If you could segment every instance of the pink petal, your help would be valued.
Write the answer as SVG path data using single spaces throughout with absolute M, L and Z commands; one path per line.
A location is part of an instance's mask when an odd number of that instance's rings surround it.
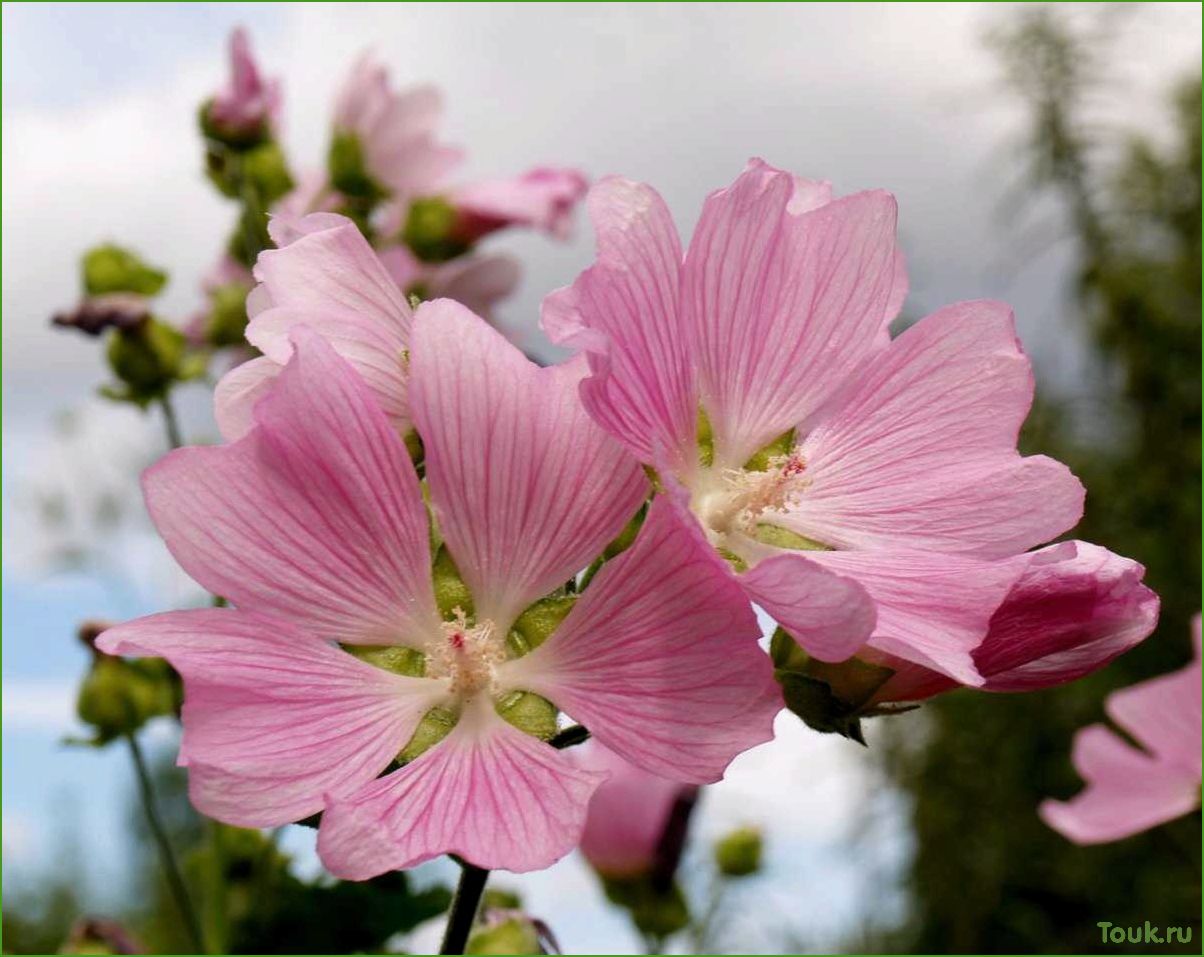
M 1143 566 L 1090 543 L 1074 541 L 1051 546 L 1020 557 L 1027 568 L 991 621 L 989 635 L 973 655 L 980 671 L 987 679 L 984 691 L 1025 691 L 1067 682 L 1095 671 L 1149 636 L 1158 621 L 1159 600 L 1142 582 Z
M 1201 663 L 1198 657 L 1183 668 L 1115 692 L 1107 698 L 1106 711 L 1111 719 L 1148 749 L 1163 763 L 1182 769 L 1198 782 L 1201 774 Z
M 204 587 L 246 609 L 271 613 L 298 623 L 319 636 L 347 642 L 419 645 L 439 628 L 431 583 L 427 520 L 418 482 L 405 448 L 354 371 L 316 333 L 301 328 L 294 332 L 294 354 L 267 397 L 255 407 L 257 426 L 232 446 L 177 449 L 145 473 L 144 488 L 151 516 L 177 561 Z
M 1011 311 L 1001 303 L 967 302 L 945 308 L 903 333 L 858 377 L 855 388 L 843 396 L 839 409 L 806 437 L 800 449 L 812 483 L 783 524 L 801 534 L 838 547 L 911 547 L 1003 558 L 1054 537 L 1076 523 L 1082 511 L 1083 488 L 1064 466 L 1042 456 L 1022 458 L 1015 452 L 1016 436 L 1031 403 L 1032 379 L 1029 364 L 1016 342 Z
M 589 193 L 588 206 L 597 237 L 597 262 L 577 279 L 573 286 L 553 294 L 544 301 L 543 327 L 554 342 L 586 350 L 592 376 L 582 384 L 582 399 L 594 419 L 647 463 L 666 454 L 682 467 L 694 459 L 698 407 L 688 337 L 679 313 L 679 277 L 682 255 L 677 232 L 665 203 L 652 187 L 612 176 L 598 182 Z
M 647 483 L 637 463 L 588 418 L 577 400 L 577 387 L 585 367 L 580 361 L 541 370 L 497 332 L 458 303 L 444 299 L 425 303 L 418 311 L 411 368 L 411 399 L 416 423 L 425 445 L 428 479 L 438 523 L 459 570 L 473 593 L 477 614 L 504 628 L 529 604 L 554 590 L 583 568 L 623 528 L 647 493 Z
M 880 329 L 895 287 L 895 200 L 885 192 L 868 192 L 840 199 L 795 215 L 788 210 L 796 187 L 792 176 L 754 160 L 732 186 L 708 197 L 686 257 L 682 277 L 682 307 L 699 342 L 698 360 L 702 399 L 714 430 L 717 465 L 738 468 L 751 454 L 787 430 L 810 418 L 880 344 Z
M 429 287 L 432 297 L 454 299 L 476 314 L 488 320 L 496 304 L 510 295 L 517 286 L 521 277 L 521 268 L 514 258 L 505 254 L 463 256 L 430 268 Z
M 802 554 L 782 552 L 762 560 L 739 578 L 749 598 L 761 607 L 790 634 L 804 650 L 820 660 L 832 662 L 843 661 L 857 652 L 873 633 L 877 612 L 873 601 L 865 589 L 854 579 L 826 569 Z
M 624 878 L 649 873 L 656 864 L 659 850 L 675 805 L 696 793 L 696 788 L 652 774 L 628 762 L 592 739 L 584 745 L 567 752 L 573 763 L 583 768 L 608 772 L 609 776 L 593 794 L 580 844 L 581 851 L 594 869 L 605 877 Z
M 972 653 L 978 671 L 986 680 L 981 689 L 996 692 L 1022 692 L 1061 684 L 1081 677 L 1100 668 L 1148 636 L 1158 620 L 1158 597 L 1141 583 L 1143 566 L 1087 542 L 1063 542 L 1011 560 L 1025 570 L 992 618 L 986 638 Z M 897 670 L 875 697 L 876 701 L 916 701 L 957 686 L 955 681 L 919 666 L 887 657 L 880 662 Z
M 275 826 L 298 820 L 322 809 L 324 793 L 332 789 L 357 787 L 374 779 L 410 739 L 420 717 L 444 693 L 439 683 L 396 675 L 368 665 L 280 619 L 232 610 L 208 609 L 156 614 L 106 630 L 97 641 L 98 648 L 112 654 L 165 657 L 184 679 L 185 695 L 180 764 L 190 766 L 190 796 L 199 810 L 228 823 L 249 827 Z
M 406 334 L 399 325 L 382 323 L 364 314 L 317 310 L 304 306 L 271 307 L 257 314 L 248 325 L 245 337 L 270 359 L 282 365 L 287 362 L 292 352 L 290 331 L 304 325 L 319 334 L 341 356 L 347 360 L 371 390 L 377 402 L 399 433 L 404 434 L 411 426 L 409 415 L 405 355 L 408 346 Z
M 1007 562 L 987 562 L 968 557 L 901 549 L 869 551 L 808 551 L 807 557 L 832 572 L 856 580 L 871 596 L 878 612 L 870 647 L 947 675 L 961 683 L 978 686 L 984 682 L 975 665 L 972 653 L 985 637 L 992 616 L 1023 569 Z
M 1068 802 L 1047 800 L 1040 805 L 1039 814 L 1048 825 L 1076 843 L 1089 844 L 1118 840 L 1181 816 L 1199 806 L 1199 772 L 1192 777 L 1179 768 L 1164 764 L 1127 744 L 1100 724 L 1079 731 L 1074 744 L 1074 764 L 1089 786 Z
M 571 850 L 580 839 L 589 798 L 606 774 L 578 769 L 552 747 L 502 721 L 485 699 L 466 708 L 452 733 L 439 744 L 399 770 L 355 790 L 330 795 L 318 837 L 318 851 L 327 869 L 341 879 L 363 880 L 390 870 L 407 868 L 446 853 L 455 853 L 479 867 L 523 872 L 545 868 Z
M 534 652 L 500 666 L 498 680 L 510 688 L 535 691 L 584 724 L 602 744 L 649 771 L 684 782 L 703 783 L 719 780 L 727 764 L 739 753 L 772 737 L 772 721 L 781 704 L 769 660 L 757 644 L 761 632 L 746 599 L 726 567 L 692 524 L 682 520 L 664 497 L 655 499 L 635 544 L 601 569 L 561 626 Z
M 261 399 L 267 395 L 283 367 L 267 357 L 259 357 L 237 365 L 223 376 L 216 386 L 214 394 L 214 415 L 220 432 L 227 441 L 238 440 L 254 426 L 254 408 Z

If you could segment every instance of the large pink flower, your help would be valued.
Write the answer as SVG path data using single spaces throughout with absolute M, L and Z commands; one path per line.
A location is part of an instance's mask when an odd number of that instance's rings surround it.
M 334 121 L 336 135 L 349 135 L 355 138 L 365 172 L 378 184 L 395 194 L 410 196 L 429 194 L 462 159 L 462 150 L 438 142 L 437 131 L 443 108 L 441 93 L 433 86 L 420 86 L 399 93 L 391 88 L 387 68 L 365 53 L 356 63 L 336 98 Z
M 248 36 L 244 29 L 237 27 L 230 36 L 231 72 L 229 82 L 214 97 L 207 107 L 208 122 L 222 135 L 237 138 L 255 137 L 272 133 L 278 125 L 281 101 L 279 80 L 267 80 L 262 77 L 253 57 Z
M 1159 597 L 1141 582 L 1145 570 L 1140 564 L 1085 542 L 1070 540 L 1009 559 L 1024 571 L 993 615 L 984 641 L 971 653 L 977 670 L 984 679 L 981 690 L 999 692 L 1024 692 L 1066 683 L 1099 669 L 1146 638 L 1158 623 Z M 866 657 L 895 671 L 876 693 L 870 704 L 917 701 L 959 686 L 944 674 L 870 650 Z
M 1114 841 L 1172 820 L 1201 806 L 1201 661 L 1200 616 L 1194 620 L 1194 654 L 1191 663 L 1179 670 L 1111 694 L 1104 707 L 1109 718 L 1141 747 L 1135 747 L 1100 723 L 1078 732 L 1073 745 L 1073 763 L 1088 786 L 1069 802 L 1048 800 L 1039 807 L 1043 821 L 1079 845 Z
M 755 644 L 756 623 L 733 582 L 695 530 L 664 503 L 654 504 L 634 544 L 604 565 L 576 601 L 559 590 L 621 531 L 648 492 L 640 467 L 586 416 L 576 400 L 581 364 L 539 370 L 476 316 L 449 300 L 425 304 L 414 323 L 410 370 L 411 410 L 423 440 L 434 531 L 406 448 L 371 389 L 321 336 L 296 323 L 286 364 L 254 409 L 252 428 L 230 446 L 177 450 L 148 472 L 143 482 L 151 515 L 176 559 L 204 587 L 229 599 L 236 609 L 172 612 L 109 629 L 97 644 L 110 653 L 164 656 L 186 682 L 181 762 L 189 768 L 192 801 L 207 815 L 242 826 L 274 826 L 324 811 L 317 849 L 332 874 L 357 880 L 451 851 L 482 867 L 527 870 L 546 866 L 578 843 L 591 793 L 602 779 L 500 714 L 519 700 L 553 702 L 617 753 L 657 773 L 699 783 L 717 779 L 734 754 L 769 737 L 777 699 L 767 663 Z M 520 613 L 551 593 L 573 607 L 546 639 L 529 650 L 511 636 Z M 432 575 L 431 534 L 443 541 L 469 594 L 442 612 Z M 410 745 L 400 769 L 380 775 Z M 450 733 L 431 735 L 436 717 Z
M 674 816 L 687 812 L 697 796 L 697 787 L 653 774 L 632 764 L 603 746 L 591 742 L 573 753 L 574 760 L 584 769 L 608 771 L 609 777 L 594 791 L 579 848 L 592 867 L 603 877 L 622 879 L 649 875 L 658 868 L 675 869 L 685 838 L 684 821 L 674 822 Z M 675 822 L 681 828 L 681 834 L 670 833 Z
M 731 560 L 749 597 L 770 612 L 816 659 L 842 661 L 868 641 L 872 647 L 970 684 L 982 684 L 971 654 L 1022 568 L 999 560 L 1054 537 L 1078 521 L 1083 489 L 1065 467 L 1043 456 L 1020 457 L 1015 440 L 1032 398 L 1032 377 L 1006 305 L 970 301 L 941 309 L 891 341 L 887 329 L 907 291 L 903 263 L 895 241 L 895 201 L 877 190 L 833 200 L 829 184 L 805 181 L 754 160 L 733 185 L 709 196 L 685 254 L 663 199 L 649 186 L 613 177 L 594 186 L 588 202 L 597 234 L 598 260 L 570 286 L 545 301 L 544 326 L 554 340 L 586 350 L 593 375 L 582 384 L 582 398 L 594 419 L 659 472 L 665 487 L 693 513 L 712 544 Z

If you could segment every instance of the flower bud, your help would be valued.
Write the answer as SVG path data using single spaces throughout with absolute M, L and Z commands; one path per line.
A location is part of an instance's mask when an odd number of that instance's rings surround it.
M 760 869 L 763 844 L 762 834 L 759 829 L 745 826 L 735 829 L 720 839 L 713 848 L 715 862 L 721 874 L 730 877 L 743 877 L 755 873 Z
M 207 343 L 216 348 L 235 346 L 245 344 L 245 332 L 248 321 L 245 303 L 249 288 L 241 282 L 215 287 L 209 294 L 210 310 L 204 325 L 204 338 Z
M 375 202 L 387 196 L 389 192 L 374 180 L 367 169 L 360 139 L 355 133 L 347 130 L 336 130 L 332 139 L 327 161 L 330 184 L 334 189 L 350 198 L 371 202 Z
M 443 197 L 418 198 L 411 203 L 402 231 L 402 240 L 420 260 L 427 262 L 444 262 L 462 255 L 471 249 L 472 241 L 461 229 L 461 217 L 457 209 Z
M 480 921 L 467 942 L 464 954 L 516 955 L 560 954 L 559 947 L 549 927 L 542 921 L 531 917 L 518 909 L 486 907 Z
M 87 335 L 96 337 L 108 329 L 129 330 L 136 329 L 150 317 L 150 311 L 146 297 L 136 293 L 111 293 L 85 298 L 74 310 L 56 313 L 51 320 L 53 325 L 66 328 L 74 328 Z
M 167 282 L 167 274 L 163 271 L 150 266 L 129 250 L 112 244 L 106 244 L 92 248 L 86 253 L 82 262 L 83 283 L 86 296 L 91 297 L 114 293 L 135 293 L 145 296 L 152 296 L 159 292 Z
M 154 318 L 149 318 L 135 329 L 120 329 L 110 338 L 107 353 L 108 362 L 113 372 L 126 388 L 105 393 L 113 398 L 130 401 L 143 405 L 165 394 L 176 381 L 193 376 L 192 370 L 185 362 L 186 338 L 180 331 Z
M 81 720 L 95 729 L 96 735 L 92 743 L 102 745 L 122 735 L 135 732 L 147 721 L 154 717 L 173 713 L 176 707 L 178 694 L 170 667 L 160 659 L 143 659 L 131 661 L 99 653 L 80 687 L 77 697 L 77 714 Z
M 280 107 L 280 93 L 278 81 L 263 79 L 252 55 L 249 40 L 244 29 L 235 29 L 230 38 L 231 73 L 229 83 L 201 107 L 200 122 L 203 135 L 233 149 L 245 149 L 271 137 Z

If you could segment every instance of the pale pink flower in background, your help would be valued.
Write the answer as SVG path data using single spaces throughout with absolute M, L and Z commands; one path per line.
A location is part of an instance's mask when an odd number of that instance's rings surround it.
M 865 644 L 969 684 L 982 684 L 971 654 L 1023 567 L 999 561 L 1052 538 L 1078 522 L 1083 488 L 1064 466 L 1044 456 L 1020 457 L 1016 437 L 1031 403 L 1033 385 L 1029 362 L 1017 344 L 1011 312 L 1003 303 L 967 302 L 941 309 L 891 341 L 887 329 L 907 292 L 903 262 L 895 241 L 896 201 L 880 190 L 834 199 L 827 183 L 805 181 L 754 160 L 733 185 L 708 197 L 688 250 L 684 252 L 667 207 L 652 187 L 613 177 L 594 186 L 587 201 L 597 234 L 597 261 L 571 286 L 544 300 L 544 328 L 554 340 L 586 351 L 593 375 L 582 384 L 582 399 L 594 419 L 658 471 L 669 493 L 692 512 L 714 546 L 736 561 L 743 589 L 819 660 L 842 661 Z M 706 414 L 710 441 L 700 444 L 700 408 Z
M 1088 786 L 1070 801 L 1045 800 L 1038 810 L 1044 822 L 1077 844 L 1092 844 L 1118 840 L 1175 819 L 1201 806 L 1201 655 L 1200 616 L 1193 621 L 1193 660 L 1184 668 L 1110 694 L 1104 707 L 1108 717 L 1138 744 L 1138 748 L 1100 723 L 1078 731 L 1073 744 L 1073 764 Z
M 214 97 L 208 107 L 208 121 L 222 134 L 237 138 L 269 134 L 278 131 L 281 102 L 280 82 L 275 79 L 270 80 L 263 78 L 252 55 L 248 35 L 244 29 L 236 28 L 230 36 L 230 55 L 231 71 L 228 83 Z
M 510 295 L 517 286 L 521 277 L 521 268 L 514 258 L 505 254 L 469 254 L 441 263 L 428 263 L 419 259 L 404 245 L 398 244 L 379 248 L 378 254 L 387 271 L 404 293 L 417 295 L 421 299 L 447 298 L 456 300 L 481 317 L 491 320 L 496 304 Z
M 770 738 L 779 699 L 748 603 L 696 530 L 663 501 L 653 505 L 634 544 L 603 566 L 552 635 L 523 657 L 508 657 L 505 638 L 519 613 L 576 574 L 623 528 L 648 493 L 640 467 L 585 415 L 576 398 L 582 362 L 541 370 L 463 306 L 444 300 L 423 305 L 413 323 L 409 405 L 424 443 L 431 505 L 440 534 L 472 596 L 471 614 L 442 620 L 433 589 L 427 508 L 406 448 L 370 388 L 322 335 L 290 322 L 290 356 L 253 411 L 252 427 L 232 445 L 174 451 L 143 478 L 149 512 L 175 558 L 204 588 L 228 598 L 235 608 L 172 612 L 113 627 L 97 643 L 107 653 L 165 656 L 184 678 L 182 763 L 189 768 L 191 800 L 208 816 L 244 827 L 277 826 L 323 811 L 317 849 L 331 874 L 358 880 L 451 852 L 483 867 L 523 871 L 545 867 L 578 844 L 591 794 L 604 777 L 501 718 L 494 701 L 517 690 L 541 695 L 587 726 L 599 742 L 651 771 L 695 783 L 717 780 L 736 753 Z M 438 706 L 460 715 L 450 734 L 399 769 L 379 777 L 410 739 L 424 714 Z M 421 678 L 375 668 L 334 643 L 408 647 L 424 655 Z
M 314 212 L 335 212 L 344 201 L 344 197 L 330 186 L 328 173 L 324 170 L 308 170 L 295 177 L 295 187 L 273 205 L 272 214 L 286 218 L 297 218 Z
M 367 53 L 357 61 L 337 96 L 333 120 L 336 134 L 353 134 L 357 139 L 366 171 L 378 184 L 399 195 L 409 197 L 429 194 L 462 159 L 462 150 L 439 142 L 436 129 L 442 118 L 443 105 L 441 93 L 434 86 L 421 86 L 398 92 L 391 87 L 387 68 Z
M 1085 542 L 1070 540 L 1009 559 L 1025 569 L 991 619 L 985 639 L 972 653 L 977 672 L 985 679 L 981 691 L 1022 692 L 1063 684 L 1099 669 L 1146 638 L 1158 623 L 1159 599 L 1142 581 L 1145 568 L 1136 562 Z M 863 656 L 874 663 L 887 665 L 896 671 L 875 694 L 870 704 L 917 701 L 960 686 L 946 675 L 886 655 L 870 654 Z
M 574 750 L 573 758 L 583 769 L 608 771 L 609 776 L 593 794 L 579 848 L 595 871 L 604 877 L 622 879 L 648 875 L 660 868 L 674 869 L 685 841 L 685 820 L 675 821 L 674 817 L 687 815 L 697 796 L 697 787 L 656 775 L 634 765 L 594 741 Z M 673 824 L 678 824 L 681 834 L 672 833 Z
M 236 439 L 253 426 L 253 409 L 292 354 L 291 329 L 304 323 L 320 334 L 355 367 L 397 430 L 404 435 L 411 427 L 405 358 L 413 315 L 406 296 L 352 220 L 329 213 L 315 213 L 299 219 L 273 217 L 268 230 L 279 248 L 261 253 L 253 270 L 258 284 L 247 299 L 247 340 L 264 354 L 235 368 L 219 382 L 215 392 L 215 415 L 224 438 Z
M 571 169 L 538 167 L 519 176 L 481 181 L 454 188 L 448 199 L 459 215 L 457 234 L 470 242 L 497 230 L 511 226 L 522 226 L 540 230 L 558 239 L 568 239 L 574 209 L 586 193 L 589 184 L 583 173 Z
M 199 285 L 207 301 L 218 291 L 226 286 L 243 285 L 249 290 L 255 284 L 251 270 L 224 251 L 218 259 L 202 276 Z M 203 345 L 206 340 L 206 333 L 210 318 L 210 309 L 208 304 L 187 318 L 183 332 L 194 345 Z

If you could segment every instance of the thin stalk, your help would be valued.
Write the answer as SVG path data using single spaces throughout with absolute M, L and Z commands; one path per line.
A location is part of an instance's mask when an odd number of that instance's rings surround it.
M 449 913 L 448 921 L 439 953 L 443 955 L 464 953 L 490 872 L 467 862 L 461 862 L 462 871 Z
M 206 953 L 203 934 L 180 869 L 155 802 L 151 778 L 140 746 L 134 734 L 126 733 L 126 738 L 134 765 L 145 816 L 157 846 L 170 891 L 198 954 Z
M 166 431 L 170 447 L 174 449 L 182 447 L 183 443 L 178 421 L 174 407 L 168 395 L 164 394 L 159 400 L 163 413 Z

